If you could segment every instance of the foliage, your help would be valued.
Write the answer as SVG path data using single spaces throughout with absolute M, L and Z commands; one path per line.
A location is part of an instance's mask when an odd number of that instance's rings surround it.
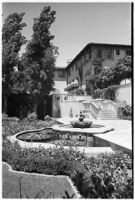
M 35 130 L 47 127 L 50 127 L 58 123 L 54 120 L 49 122 L 38 120 L 34 121 L 30 121 L 25 118 L 25 119 L 18 121 L 13 121 L 12 119 L 8 120 L 6 119 L 5 121 L 3 118 L 2 123 L 2 135 L 4 140 L 7 136 L 13 135 L 22 131 L 29 130 Z
M 101 97 L 102 91 L 102 90 L 98 88 L 99 89 L 94 90 L 94 94 L 93 95 L 94 99 L 99 98 Z
M 24 67 L 24 72 L 26 75 L 25 83 L 28 91 L 31 96 L 34 103 L 34 112 L 38 113 L 37 112 L 37 107 L 41 100 L 47 96 L 53 89 L 54 82 L 53 81 L 55 64 L 55 60 L 57 53 L 57 49 L 51 42 L 51 41 L 54 37 L 55 36 L 51 35 L 50 30 L 52 24 L 55 20 L 55 11 L 51 11 L 51 9 L 49 5 L 48 7 L 44 7 L 40 14 L 39 18 L 35 18 L 34 20 L 33 31 L 33 35 L 27 46 L 26 51 L 22 58 L 22 62 Z
M 131 56 L 126 56 L 123 58 L 118 60 L 118 61 L 115 67 L 113 72 L 114 74 L 114 78 L 113 80 L 115 83 L 119 81 L 119 83 L 124 79 L 130 79 L 132 75 L 132 65 Z
M 85 198 L 133 198 L 132 168 L 132 160 L 130 156 L 122 152 L 118 152 L 111 154 L 100 154 L 95 157 L 88 157 L 84 154 L 73 148 L 65 149 L 63 147 L 57 148 L 58 147 L 45 149 L 40 147 L 41 148 L 22 148 L 16 143 L 12 143 L 7 140 L 3 140 L 2 156 L 2 160 L 12 165 L 13 169 L 18 170 L 29 172 L 48 174 L 57 175 L 67 175 L 71 178 L 81 194 Z M 18 122 L 15 123 L 18 124 Z
M 115 99 L 115 95 L 117 88 L 118 90 L 119 85 L 112 85 L 108 87 L 109 88 L 99 89 L 99 88 L 94 91 L 94 98 L 101 98 L 110 100 L 114 101 Z
M 82 89 L 77 89 L 76 92 L 77 95 L 84 95 L 84 90 Z
M 96 59 L 94 60 L 93 60 L 92 64 L 92 68 L 91 75 L 90 73 L 88 80 L 87 78 L 86 87 L 86 92 L 88 95 L 92 95 L 93 97 L 93 93 L 96 88 L 97 88 L 99 80 L 99 76 L 102 71 L 102 62 L 100 60 Z
M 118 116 L 123 119 L 127 119 L 132 120 L 132 107 L 125 102 L 123 102 L 120 106 L 119 104 L 118 111 Z
M 16 83 L 19 79 L 15 78 L 19 75 L 18 74 L 15 70 L 14 67 L 18 66 L 19 58 L 18 59 L 18 54 L 20 50 L 22 45 L 26 43 L 25 37 L 23 36 L 22 35 L 21 30 L 27 25 L 24 23 L 22 23 L 22 20 L 25 13 L 17 14 L 19 13 L 12 13 L 14 14 L 10 14 L 5 20 L 2 30 L 2 47 L 3 45 L 2 52 L 2 87 L 4 102 L 3 109 L 6 114 L 7 110 L 7 99 L 12 90 L 19 90 L 20 92 L 20 88 L 18 86 L 16 89 Z
M 28 115 L 27 116 L 28 121 L 33 121 L 37 120 L 37 115 L 34 111 L 33 113 L 31 113 Z
M 84 198 L 132 198 L 132 178 L 129 174 L 128 170 L 132 168 L 131 158 L 126 154 L 121 153 L 111 154 L 110 155 L 106 154 L 101 154 L 97 157 L 93 157 L 87 158 L 84 154 L 77 151 L 73 149 L 66 150 L 63 148 L 44 149 L 40 148 L 31 149 L 21 149 L 18 144 L 10 144 L 8 147 L 7 144 L 3 147 L 3 160 L 7 162 L 12 165 L 13 169 L 18 170 L 29 172 L 57 175 L 66 175 L 70 176 L 73 181 L 80 192 Z
M 119 85 L 111 85 L 113 86 L 109 86 L 109 87 L 102 90 L 102 94 L 103 93 L 102 95 L 104 96 L 104 99 L 113 100 L 114 102 L 115 98 L 115 94 L 117 89 L 118 89 Z
M 113 154 L 101 154 L 96 158 L 90 157 L 87 166 L 89 169 L 89 175 L 88 173 L 84 179 L 84 188 L 82 188 L 84 195 L 87 195 L 87 197 L 94 198 L 132 198 L 133 196 L 132 192 L 133 186 L 131 175 L 129 175 L 128 170 L 132 168 L 131 159 L 127 154 L 120 153 L 117 153 Z M 126 189 L 129 187 L 131 189 Z
M 97 88 L 104 89 L 102 88 L 107 88 L 109 86 L 114 84 L 113 79 L 113 68 L 103 68 L 100 74 L 97 75 Z
M 2 119 L 7 119 L 8 117 L 8 115 L 4 113 L 2 113 Z
M 116 67 L 107 68 L 103 68 L 101 72 L 98 74 L 97 75 L 97 88 L 104 89 L 102 88 L 106 88 L 112 85 L 119 85 L 122 80 L 125 79 L 130 79 L 132 74 L 132 65 L 131 56 L 126 56 L 121 59 L 119 59 L 115 66 Z

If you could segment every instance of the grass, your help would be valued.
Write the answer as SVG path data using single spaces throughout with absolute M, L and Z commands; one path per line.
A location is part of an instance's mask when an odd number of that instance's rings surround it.
M 66 178 L 67 177 L 48 177 L 36 175 L 31 175 L 11 172 L 9 171 L 9 167 L 5 164 L 3 162 L 2 166 L 3 178 L 2 184 L 3 184 L 2 190 L 3 189 L 2 193 L 2 197 L 5 198 L 35 198 L 37 194 L 38 198 L 63 198 L 65 195 L 65 191 L 67 191 L 69 195 L 73 195 L 75 193 L 72 188 L 69 182 Z M 20 192 L 19 181 L 21 182 L 21 190 Z M 76 198 L 76 195 L 73 197 Z

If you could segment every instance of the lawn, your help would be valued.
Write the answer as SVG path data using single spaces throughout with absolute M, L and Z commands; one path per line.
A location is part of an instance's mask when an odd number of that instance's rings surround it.
M 3 180 L 2 182 L 3 186 L 2 197 L 5 198 L 21 198 L 20 194 L 21 192 L 22 198 L 35 198 L 37 194 L 38 199 L 39 198 L 61 198 L 66 197 L 65 193 L 65 189 L 67 191 L 69 195 L 73 195 L 75 193 L 72 188 L 69 182 L 66 178 L 67 177 L 54 177 L 34 175 L 23 174 L 16 172 L 18 173 L 14 173 L 9 171 L 9 167 L 5 164 L 3 163 L 2 167 L 3 173 Z M 20 193 L 19 180 L 21 181 L 21 191 Z M 73 198 L 77 198 L 76 194 Z M 19 178 L 22 177 L 21 179 Z

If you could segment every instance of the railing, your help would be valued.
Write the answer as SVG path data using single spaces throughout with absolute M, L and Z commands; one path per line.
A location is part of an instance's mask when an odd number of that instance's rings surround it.
M 94 102 L 91 102 L 90 104 L 91 112 L 94 118 L 97 119 L 98 114 L 101 109 L 101 108 L 97 106 Z
M 87 98 L 91 99 L 92 97 L 88 95 L 80 95 L 66 94 L 60 94 L 54 93 L 53 95 L 56 100 L 65 101 L 75 101 L 81 99 L 89 99 Z

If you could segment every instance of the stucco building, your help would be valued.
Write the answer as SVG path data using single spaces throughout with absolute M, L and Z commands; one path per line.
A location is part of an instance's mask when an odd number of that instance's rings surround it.
M 71 93 L 81 86 L 81 88 L 85 90 L 88 78 L 89 77 L 94 73 L 94 70 L 93 61 L 99 61 L 102 63 L 102 67 L 105 68 L 107 68 L 115 66 L 118 60 L 118 59 L 122 58 L 127 55 L 131 55 L 131 46 L 129 45 L 114 44 L 96 43 L 90 43 L 85 46 L 73 60 L 69 63 L 65 69 L 65 76 L 67 84 L 65 91 L 71 92 Z M 81 76 L 78 74 L 82 74 Z
M 63 89 L 65 88 L 67 84 L 66 83 L 66 78 L 65 67 L 56 67 L 54 73 L 54 85 L 55 83 L 54 87 L 55 91 L 53 92 L 60 94 L 66 93 L 67 92 Z

